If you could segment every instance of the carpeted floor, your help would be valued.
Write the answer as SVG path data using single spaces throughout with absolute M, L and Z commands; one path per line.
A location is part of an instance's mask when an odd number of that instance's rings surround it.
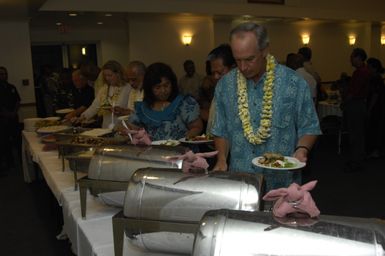
M 71 256 L 70 244 L 66 241 L 60 241 L 55 238 L 60 233 L 62 222 L 61 209 L 43 179 L 30 184 L 24 183 L 19 161 L 14 168 L 0 171 L 0 201 L 1 205 L 0 216 L 2 255 L 21 255 L 58 256 L 62 255 Z M 385 218 L 385 181 L 383 177 L 384 167 L 384 158 L 367 160 L 365 172 L 351 173 L 344 173 L 342 169 L 344 156 L 347 151 L 346 145 L 341 155 L 337 154 L 337 140 L 335 136 L 322 136 L 314 149 L 307 169 L 304 173 L 304 182 L 315 179 L 319 181 L 315 189 L 311 192 L 322 214 L 367 217 Z

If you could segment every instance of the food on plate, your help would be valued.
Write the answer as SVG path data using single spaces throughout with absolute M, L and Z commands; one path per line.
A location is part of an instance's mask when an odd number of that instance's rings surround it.
M 44 120 L 40 120 L 35 123 L 35 127 L 37 128 L 53 126 L 57 126 L 61 124 L 61 122 L 57 120 L 50 120 L 46 119 Z
M 62 109 L 56 110 L 57 115 L 58 114 L 67 114 L 75 110 L 72 108 L 64 108 L 66 109 Z
M 180 142 L 176 140 L 167 140 L 165 141 L 159 145 L 172 146 L 176 146 L 180 144 Z
M 258 163 L 265 166 L 269 167 L 282 168 L 290 168 L 295 167 L 295 163 L 290 162 L 289 160 L 279 153 L 266 152 L 268 153 L 264 153 L 262 157 L 259 160 L 258 158 Z
M 110 110 L 112 107 L 113 106 L 107 103 L 100 106 L 100 108 L 104 110 Z
M 121 145 L 127 143 L 127 138 L 102 138 L 98 137 L 80 136 L 76 136 L 74 137 L 73 137 L 70 143 L 72 144 L 76 144 L 96 146 L 115 145 Z
M 210 140 L 213 138 L 209 135 L 201 134 L 203 135 L 199 135 L 194 137 L 186 138 L 186 141 L 205 141 Z
M 104 143 L 104 139 L 100 138 L 87 137 L 79 136 L 75 136 L 71 141 L 72 144 L 80 144 L 97 145 L 102 145 Z
M 103 136 L 111 133 L 112 131 L 112 129 L 96 128 L 94 129 L 93 129 L 86 131 L 82 132 L 81 135 L 86 136 L 95 136 L 93 137 Z
M 37 133 L 43 134 L 44 133 L 55 133 L 63 131 L 68 129 L 71 127 L 64 125 L 54 125 L 50 126 L 45 126 L 38 129 L 37 128 Z

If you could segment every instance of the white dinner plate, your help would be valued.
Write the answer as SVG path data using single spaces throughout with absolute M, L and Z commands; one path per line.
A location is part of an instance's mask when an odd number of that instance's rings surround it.
M 126 115 L 124 116 L 120 116 L 119 115 L 118 120 L 122 120 L 120 121 L 124 120 L 125 121 L 129 119 L 130 115 Z
M 75 110 L 72 108 L 64 108 L 66 109 L 62 109 L 56 110 L 57 115 L 58 114 L 67 114 Z
M 157 141 L 152 141 L 151 145 L 157 145 L 172 146 L 176 146 L 180 144 L 180 141 L 176 140 L 159 140 Z
M 214 141 L 212 140 L 198 140 L 194 141 L 190 140 L 186 140 L 186 138 L 182 138 L 178 140 L 180 141 L 180 142 L 188 144 L 200 144 L 211 143 Z
M 112 129 L 94 128 L 96 129 L 93 129 L 80 133 L 80 135 L 87 136 L 97 137 L 106 135 L 112 133 Z
M 262 156 L 261 156 L 254 158 L 252 161 L 252 163 L 256 166 L 263 168 L 277 170 L 293 170 L 302 168 L 306 166 L 306 163 L 302 162 L 301 162 L 297 159 L 293 157 L 285 156 L 284 158 L 289 162 L 293 163 L 295 165 L 292 167 L 287 168 L 283 167 L 277 167 L 267 166 L 259 163 L 258 160 L 264 157 Z
M 38 129 L 37 128 L 37 133 L 42 134 L 55 133 L 63 131 L 71 128 L 70 126 L 60 125 L 55 125 L 53 126 L 42 127 Z

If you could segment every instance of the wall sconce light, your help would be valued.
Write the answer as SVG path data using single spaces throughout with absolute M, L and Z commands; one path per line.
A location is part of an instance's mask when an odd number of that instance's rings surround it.
M 349 44 L 349 45 L 353 46 L 355 44 L 356 40 L 356 36 L 354 35 L 350 35 L 348 36 Z
M 185 46 L 189 46 L 191 43 L 192 39 L 192 35 L 186 34 L 184 34 L 182 38 L 182 41 Z
M 385 45 L 385 35 L 382 35 L 381 38 L 381 45 Z
M 86 51 L 86 47 L 82 47 L 81 50 L 82 55 L 86 55 L 87 54 Z
M 302 34 L 301 37 L 302 39 L 302 43 L 305 45 L 309 44 L 310 39 L 310 35 L 308 34 Z

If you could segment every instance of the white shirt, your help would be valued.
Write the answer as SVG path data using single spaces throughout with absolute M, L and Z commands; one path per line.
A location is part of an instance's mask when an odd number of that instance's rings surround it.
M 134 110 L 134 106 L 135 102 L 140 101 L 144 100 L 143 99 L 144 94 L 143 89 L 139 90 L 139 89 L 132 88 L 129 94 L 128 103 L 127 108 L 131 110 Z
M 105 100 L 108 87 L 107 85 L 104 85 L 99 91 L 93 102 L 89 108 L 81 114 L 81 118 L 82 117 L 89 119 L 96 115 L 100 111 L 100 107 Z M 114 102 L 109 103 L 114 106 L 118 106 L 123 108 L 127 107 L 128 99 L 131 88 L 130 84 L 126 84 L 120 87 L 119 95 L 117 97 Z M 118 121 L 117 116 L 113 115 L 111 111 L 105 110 L 103 112 L 103 119 L 102 128 L 106 128 L 113 127 Z M 118 88 L 114 86 L 110 86 L 109 95 L 110 96 L 118 90 Z
M 315 99 L 317 96 L 317 83 L 313 76 L 304 69 L 306 68 L 300 67 L 302 68 L 298 68 L 296 71 L 300 76 L 304 78 L 304 79 L 307 83 L 309 85 L 312 98 Z

